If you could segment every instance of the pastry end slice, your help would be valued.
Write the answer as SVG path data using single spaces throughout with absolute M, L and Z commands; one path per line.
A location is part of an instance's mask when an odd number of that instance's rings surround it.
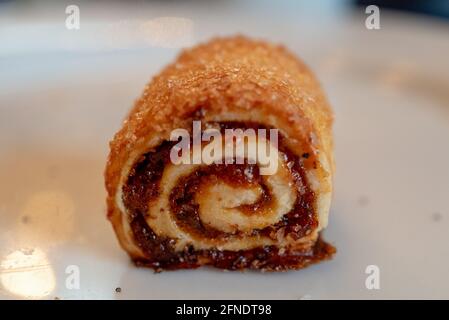
M 332 192 L 332 180 L 334 169 L 332 138 L 333 115 L 319 83 L 304 63 L 283 47 L 238 36 L 216 39 L 185 51 L 148 84 L 110 144 L 110 153 L 105 173 L 108 215 L 120 243 L 136 264 L 159 270 L 194 268 L 206 265 L 229 270 L 254 269 L 270 271 L 298 269 L 332 257 L 336 249 L 322 239 L 321 233 L 327 225 Z

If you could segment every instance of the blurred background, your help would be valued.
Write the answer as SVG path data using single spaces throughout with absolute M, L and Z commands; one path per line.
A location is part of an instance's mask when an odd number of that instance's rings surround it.
M 449 1 L 337 1 L 199 0 L 169 1 L 0 1 L 0 298 L 90 298 L 120 299 L 163 298 L 324 299 L 331 298 L 449 298 L 449 168 Z M 185 271 L 155 275 L 147 270 L 134 268 L 119 247 L 105 215 L 105 191 L 103 185 L 103 172 L 108 152 L 108 142 L 119 128 L 125 115 L 148 81 L 183 49 L 214 36 L 242 34 L 285 45 L 308 64 L 321 82 L 334 110 L 337 171 L 333 204 L 325 238 L 337 246 L 338 252 L 334 260 L 298 272 L 279 274 L 227 273 L 211 270 Z M 365 286 L 366 266 L 375 264 L 381 271 L 381 288 L 371 291 Z M 81 271 L 81 285 L 76 289 L 65 284 L 73 265 Z

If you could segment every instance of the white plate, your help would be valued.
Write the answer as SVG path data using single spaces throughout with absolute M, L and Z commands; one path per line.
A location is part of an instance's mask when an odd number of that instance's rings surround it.
M 274 8 L 266 4 L 218 2 L 208 9 L 203 2 L 190 6 L 170 2 L 169 4 L 149 3 L 119 9 L 84 4 L 81 8 L 81 29 L 78 33 L 64 29 L 64 8 L 54 6 L 52 11 L 34 7 L 23 11 L 4 7 L 0 14 L 8 17 L 8 29 L 2 28 L 3 48 L 0 55 L 0 298 L 19 298 L 184 299 L 209 298 L 265 299 L 390 298 L 449 298 L 449 57 L 448 25 L 432 20 L 381 12 L 381 30 L 366 30 L 363 13 L 346 14 L 331 5 L 321 8 L 286 2 Z M 151 270 L 135 268 L 119 246 L 105 214 L 105 195 L 103 173 L 110 140 L 130 107 L 152 75 L 172 59 L 179 49 L 157 47 L 197 42 L 218 34 L 232 34 L 238 32 L 262 37 L 286 44 L 309 64 L 323 83 L 336 115 L 335 131 L 337 170 L 334 199 L 325 238 L 337 246 L 338 252 L 333 260 L 300 271 L 283 273 L 233 272 L 205 269 L 154 274 Z M 137 34 L 135 42 L 124 41 L 144 19 L 182 29 L 180 39 L 164 29 L 157 36 Z M 368 290 L 365 285 L 367 265 L 377 265 L 380 271 L 380 290 Z M 124 32 L 115 39 L 112 48 L 105 24 Z M 132 19 L 121 30 L 115 24 L 121 19 Z M 140 47 L 140 38 L 149 36 L 151 41 Z M 35 11 L 47 14 L 44 24 Z M 79 270 L 79 289 L 74 280 Z

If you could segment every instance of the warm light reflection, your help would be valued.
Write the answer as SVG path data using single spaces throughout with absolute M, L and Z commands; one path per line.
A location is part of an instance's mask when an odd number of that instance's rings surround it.
M 395 64 L 391 66 L 380 75 L 380 79 L 381 83 L 391 87 L 401 87 L 407 85 L 413 79 L 413 75 L 415 74 L 413 66 L 409 64 L 404 63 L 400 64 Z
M 55 287 L 56 282 L 54 272 L 49 262 L 45 253 L 41 250 L 37 248 L 35 249 L 24 249 L 15 251 L 7 256 L 1 261 L 0 268 L 0 282 L 4 289 L 15 295 L 28 298 L 41 298 L 50 294 Z
M 332 52 L 321 60 L 318 66 L 321 72 L 321 73 L 334 74 L 344 70 L 345 66 L 345 65 L 348 61 L 347 55 L 344 50 L 340 49 L 337 49 Z
M 26 200 L 20 216 L 19 217 L 17 234 L 19 242 L 23 245 L 28 245 L 33 246 L 37 244 L 41 245 L 54 245 L 69 238 L 73 232 L 74 226 L 74 203 L 71 197 L 66 193 L 59 190 L 53 191 L 42 191 L 34 194 Z
M 145 40 L 154 46 L 176 48 L 191 45 L 193 36 L 193 21 L 187 18 L 175 17 L 161 17 L 146 21 L 141 24 L 140 28 Z
M 159 17 L 154 19 L 144 20 L 123 20 L 110 24 L 106 26 L 104 36 L 106 37 L 108 45 L 114 48 L 125 48 L 146 46 L 150 46 L 170 48 L 175 48 L 188 46 L 193 43 L 194 29 L 194 22 L 190 19 L 179 17 Z

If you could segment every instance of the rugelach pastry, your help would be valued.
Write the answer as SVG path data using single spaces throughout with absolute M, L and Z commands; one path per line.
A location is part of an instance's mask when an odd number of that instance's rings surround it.
M 108 215 L 120 243 L 136 264 L 159 270 L 194 268 L 207 265 L 230 270 L 255 269 L 270 271 L 297 269 L 332 257 L 336 249 L 319 236 L 327 225 L 332 192 L 332 181 L 334 170 L 332 131 L 333 115 L 319 83 L 304 63 L 283 47 L 238 36 L 226 38 L 219 38 L 185 51 L 148 84 L 110 144 L 110 153 L 105 173 Z M 222 143 L 232 128 L 253 134 L 252 138 L 228 140 L 237 143 L 247 142 L 243 153 L 235 153 L 236 159 L 228 161 L 226 152 L 215 152 L 206 159 L 205 153 L 196 153 L 194 139 L 200 137 L 200 148 L 203 152 L 211 141 Z M 190 143 L 186 154 L 179 148 L 181 140 Z M 269 157 L 262 158 L 256 150 L 271 150 Z M 180 131 L 184 136 L 173 139 Z M 214 139 L 208 140 L 212 131 Z

